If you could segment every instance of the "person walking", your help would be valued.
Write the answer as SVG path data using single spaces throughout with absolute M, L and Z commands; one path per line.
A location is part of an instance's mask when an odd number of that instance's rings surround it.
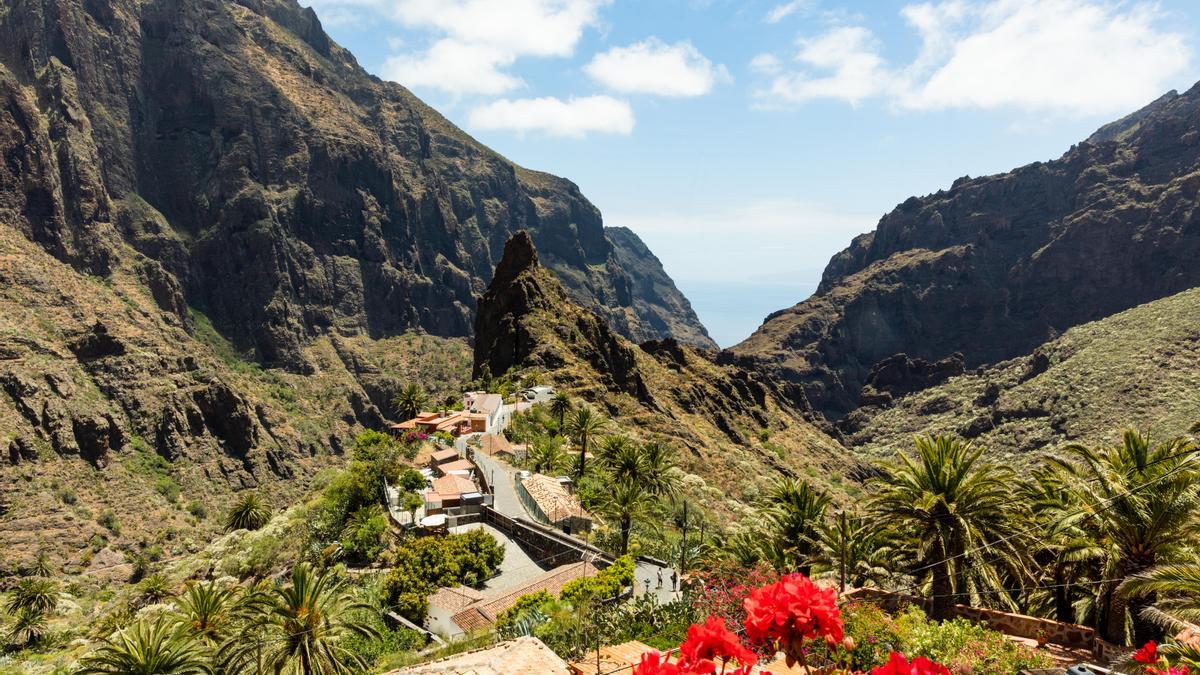
M 678 577 L 677 572 L 673 569 L 671 574 L 672 588 L 672 592 L 678 591 Z
M 657 573 L 657 589 L 661 590 L 663 587 L 663 573 L 662 568 L 658 568 Z

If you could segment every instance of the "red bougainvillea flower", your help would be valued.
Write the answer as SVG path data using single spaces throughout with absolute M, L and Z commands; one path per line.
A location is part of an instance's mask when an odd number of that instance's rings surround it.
M 1135 654 L 1133 658 L 1137 662 L 1145 664 L 1154 664 L 1158 662 L 1157 646 L 1156 642 L 1152 640 L 1144 644 Z
M 803 640 L 821 637 L 833 646 L 844 639 L 843 625 L 836 601 L 836 593 L 832 588 L 823 589 L 801 574 L 790 574 L 775 583 L 754 590 L 744 602 L 746 613 L 746 632 L 751 641 L 757 644 L 774 642 L 787 656 L 789 665 L 803 657 Z
M 1170 666 L 1165 670 L 1153 667 L 1147 667 L 1146 672 L 1147 675 L 1189 675 L 1189 668 L 1186 666 Z
M 686 665 L 707 668 L 707 663 L 712 663 L 719 659 L 726 661 L 735 661 L 741 665 L 754 665 L 757 660 L 756 654 L 742 644 L 739 638 L 727 628 L 724 620 L 716 616 L 709 616 L 704 625 L 693 625 L 689 628 L 686 640 L 680 645 L 681 662 Z
M 940 664 L 935 663 L 924 657 L 915 657 L 911 663 L 901 654 L 892 651 L 889 658 L 889 662 L 883 666 L 877 667 L 871 670 L 871 675 L 950 675 L 948 668 Z
M 632 671 L 632 675 L 680 675 L 680 669 L 676 664 L 667 662 L 667 657 L 661 654 L 657 651 L 652 651 L 643 654 L 638 664 L 633 667 Z

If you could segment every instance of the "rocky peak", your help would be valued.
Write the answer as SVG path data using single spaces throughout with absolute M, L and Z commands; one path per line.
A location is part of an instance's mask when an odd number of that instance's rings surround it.
M 835 419 L 858 407 L 860 392 L 877 363 L 900 353 L 934 363 L 959 352 L 967 369 L 1023 355 L 1074 326 L 1200 285 L 1200 212 L 1193 208 L 1200 191 L 1200 85 L 1180 94 L 1167 94 L 1140 111 L 1107 126 L 1054 161 L 1034 163 L 1000 175 L 960 179 L 949 189 L 904 201 L 881 219 L 874 232 L 857 238 L 829 262 L 817 292 L 807 300 L 770 316 L 751 338 L 732 348 L 729 359 L 756 366 L 803 387 L 814 407 Z

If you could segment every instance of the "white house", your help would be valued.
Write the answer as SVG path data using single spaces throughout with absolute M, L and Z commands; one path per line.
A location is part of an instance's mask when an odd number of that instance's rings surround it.
M 464 411 L 475 414 L 481 414 L 485 416 L 485 424 L 484 433 L 498 433 L 503 430 L 501 420 L 503 409 L 503 398 L 498 394 L 493 394 L 480 391 L 464 393 L 463 401 Z

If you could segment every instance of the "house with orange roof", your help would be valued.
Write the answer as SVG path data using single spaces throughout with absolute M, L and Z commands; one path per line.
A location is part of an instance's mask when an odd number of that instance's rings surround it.
M 578 499 L 567 491 L 559 479 L 540 474 L 535 474 L 519 478 L 517 485 L 518 495 L 532 514 L 538 519 L 568 533 L 591 530 L 593 517 L 584 509 Z
M 461 635 L 490 628 L 504 611 L 512 607 L 522 596 L 544 590 L 552 595 L 558 595 L 564 586 L 573 579 L 595 575 L 599 570 L 588 561 L 563 565 L 547 571 L 516 587 L 506 589 L 487 596 L 466 606 L 451 618 Z M 455 633 L 446 637 L 456 637 Z
M 462 505 L 464 497 L 468 498 L 473 495 L 480 495 L 478 486 L 471 479 L 455 474 L 449 474 L 432 480 L 432 488 L 425 493 L 425 514 L 430 515 L 437 515 L 443 513 L 445 509 Z

